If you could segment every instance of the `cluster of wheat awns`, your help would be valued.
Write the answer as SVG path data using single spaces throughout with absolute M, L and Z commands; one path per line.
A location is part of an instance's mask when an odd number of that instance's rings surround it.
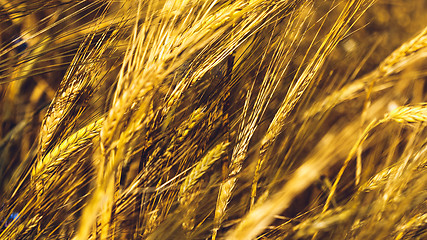
M 427 22 L 425 17 L 427 2 L 422 0 L 411 3 L 401 0 L 393 7 L 380 0 L 325 1 L 321 0 L 191 0 L 69 1 L 51 0 L 43 1 L 0 1 L 0 79 L 1 115 L 0 202 L 1 239 L 347 239 L 392 239 L 427 238 L 427 119 L 426 90 Z M 399 25 L 390 23 L 389 39 L 374 36 L 375 25 L 388 15 L 385 7 L 404 9 L 419 20 L 410 32 L 412 22 L 406 23 L 407 34 L 398 37 Z M 399 21 L 408 15 L 395 15 Z

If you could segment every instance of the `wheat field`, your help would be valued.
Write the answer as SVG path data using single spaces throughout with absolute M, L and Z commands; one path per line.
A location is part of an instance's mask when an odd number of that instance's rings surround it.
M 64 0 L 29 1 L 21 0 L 0 0 L 0 239 L 228 239 L 232 240 L 259 239 L 427 239 L 427 0 L 332 0 L 133 0 L 121 1 L 99 0 L 72 1 Z

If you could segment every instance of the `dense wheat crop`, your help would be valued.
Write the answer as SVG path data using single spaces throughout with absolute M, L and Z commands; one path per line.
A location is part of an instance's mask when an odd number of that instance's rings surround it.
M 0 0 L 0 239 L 234 239 L 427 239 L 427 0 L 235 0 L 137 0 L 119 1 L 99 0 L 83 1 L 49 0 L 44 1 Z

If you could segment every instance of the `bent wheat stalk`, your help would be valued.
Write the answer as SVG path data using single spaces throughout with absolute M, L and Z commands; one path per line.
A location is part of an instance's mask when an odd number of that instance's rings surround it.
M 339 182 L 343 174 L 349 163 L 355 155 L 357 151 L 357 149 L 361 146 L 368 136 L 369 132 L 374 128 L 380 124 L 390 121 L 395 121 L 399 123 L 409 124 L 410 123 L 422 123 L 427 121 L 427 107 L 426 103 L 421 103 L 414 106 L 404 106 L 397 108 L 389 113 L 385 115 L 384 119 L 378 120 L 374 120 L 369 124 L 361 135 L 358 140 L 353 147 L 344 162 L 344 163 L 339 172 L 327 198 L 326 202 L 323 208 L 322 213 L 324 213 L 328 208 L 332 199 L 332 198 L 336 191 Z

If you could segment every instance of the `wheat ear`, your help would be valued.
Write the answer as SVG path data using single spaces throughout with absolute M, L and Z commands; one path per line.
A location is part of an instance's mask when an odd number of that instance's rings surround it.
M 98 136 L 101 127 L 104 119 L 102 118 L 93 122 L 82 128 L 73 134 L 57 145 L 41 159 L 41 161 L 37 162 L 35 166 L 32 171 L 31 175 L 32 179 L 43 178 L 47 175 L 54 172 L 64 161 L 69 156 L 77 151 L 81 151 L 94 137 Z
M 210 167 L 213 164 L 220 158 L 225 151 L 229 143 L 225 142 L 223 142 L 218 144 L 212 149 L 197 163 L 193 169 L 185 179 L 180 188 L 179 195 L 178 194 L 180 201 L 184 198 L 186 193 L 196 184 L 198 180 Z
M 408 124 L 412 123 L 425 122 L 427 121 L 427 103 L 420 103 L 415 105 L 409 106 L 405 106 L 399 107 L 388 113 L 382 121 L 395 121 L 395 122 Z

